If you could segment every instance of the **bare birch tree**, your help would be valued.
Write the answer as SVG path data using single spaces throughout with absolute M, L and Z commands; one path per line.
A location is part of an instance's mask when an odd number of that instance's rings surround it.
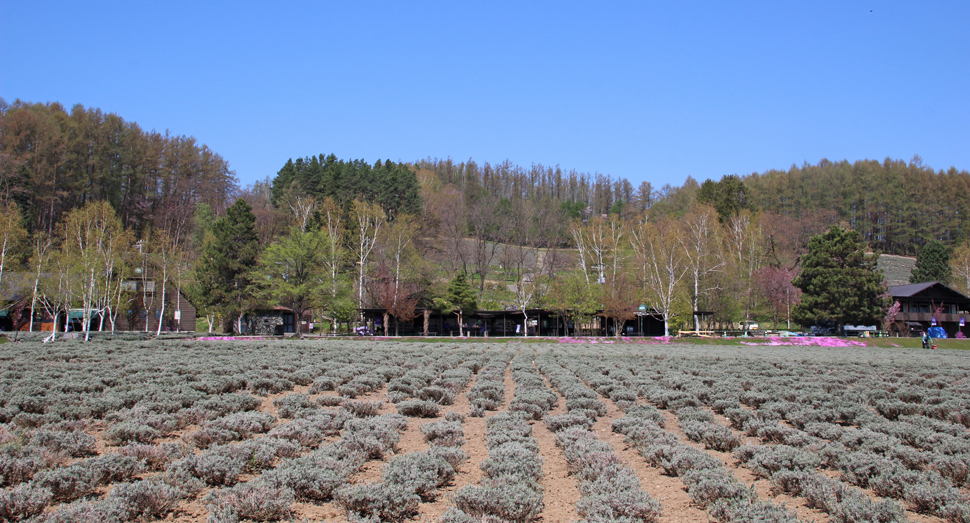
M 754 272 L 760 267 L 763 260 L 762 241 L 762 232 L 760 226 L 753 221 L 749 211 L 745 210 L 729 219 L 727 241 L 735 263 L 739 281 L 742 286 L 744 313 L 744 319 L 749 321 L 754 299 L 753 286 Z
M 93 312 L 104 315 L 111 286 L 108 281 L 115 276 L 114 272 L 119 260 L 120 252 L 127 234 L 114 211 L 107 202 L 92 202 L 69 213 L 63 224 L 64 240 L 62 247 L 63 252 L 70 257 L 78 269 L 79 277 L 72 282 L 82 310 L 82 328 L 85 334 L 85 340 L 90 340 L 90 326 Z
M 579 256 L 580 268 L 588 274 L 591 272 L 596 275 L 596 283 L 604 283 L 608 277 L 616 278 L 622 264 L 622 257 L 619 249 L 624 233 L 623 225 L 618 216 L 613 215 L 608 218 L 600 216 L 593 216 L 586 225 L 574 220 L 570 226 L 570 234 L 575 242 Z
M 718 288 L 718 281 L 710 276 L 723 270 L 725 262 L 720 256 L 721 251 L 720 247 L 719 228 L 716 211 L 707 206 L 698 206 L 687 214 L 683 220 L 684 234 L 679 238 L 687 258 L 689 283 L 691 287 L 690 294 L 695 330 L 700 330 L 698 312 L 701 297 Z
M 302 232 L 306 232 L 313 215 L 317 208 L 317 202 L 312 196 L 291 196 L 288 200 L 287 204 L 293 214 L 296 225 Z
M 44 231 L 38 231 L 35 235 L 32 242 L 32 252 L 30 260 L 30 264 L 35 270 L 30 309 L 31 320 L 28 329 L 29 332 L 33 332 L 33 321 L 35 314 L 43 271 L 47 267 L 52 252 L 53 242 L 52 238 Z
M 51 250 L 44 265 L 48 270 L 40 275 L 38 284 L 39 302 L 44 309 L 45 315 L 53 317 L 52 333 L 43 342 L 55 341 L 57 329 L 57 319 L 60 313 L 64 312 L 64 321 L 63 330 L 65 334 L 69 329 L 70 318 L 68 313 L 74 300 L 74 288 L 71 284 L 75 280 L 83 277 L 80 267 L 72 260 L 70 255 L 61 250 Z
M 320 205 L 320 215 L 322 231 L 325 235 L 323 242 L 323 251 L 321 259 L 325 269 L 324 274 L 327 279 L 324 286 L 327 290 L 328 299 L 323 300 L 323 311 L 321 311 L 321 317 L 330 321 L 334 333 L 336 334 L 340 308 L 339 304 L 347 286 L 341 283 L 343 278 L 340 273 L 348 256 L 347 252 L 344 246 L 345 236 L 342 213 L 340 208 L 332 198 L 326 198 Z
M 354 241 L 354 252 L 358 266 L 358 310 L 364 307 L 365 277 L 368 260 L 376 245 L 381 233 L 385 226 L 385 214 L 379 205 L 353 200 L 351 213 L 354 223 L 355 236 Z
M 645 271 L 643 275 L 647 284 L 644 295 L 664 320 L 664 336 L 669 336 L 669 323 L 673 313 L 678 293 L 678 286 L 689 269 L 682 246 L 678 240 L 680 233 L 679 224 L 672 219 L 664 217 L 654 222 L 643 219 L 631 228 L 631 244 L 638 264 L 642 265 Z
M 172 237 L 162 230 L 158 230 L 153 237 L 151 253 L 152 262 L 155 267 L 155 273 L 158 278 L 154 285 L 155 293 L 161 287 L 161 293 L 159 302 L 158 321 L 156 329 L 156 335 L 160 335 L 162 330 L 166 312 L 168 281 L 174 276 L 182 274 L 180 267 L 184 264 L 185 253 Z

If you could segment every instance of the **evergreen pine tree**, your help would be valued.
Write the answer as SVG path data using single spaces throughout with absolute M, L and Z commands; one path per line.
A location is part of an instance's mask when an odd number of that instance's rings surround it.
M 447 316 L 453 312 L 457 312 L 459 325 L 459 333 L 463 337 L 463 318 L 465 314 L 473 314 L 477 309 L 478 305 L 475 291 L 468 282 L 464 273 L 459 273 L 449 284 L 443 297 L 434 300 L 436 306 L 440 308 L 443 315 Z
M 279 205 L 279 201 L 283 196 L 285 191 L 289 191 L 300 175 L 293 160 L 289 159 L 283 167 L 278 171 L 277 176 L 273 179 L 271 189 L 271 201 L 273 205 Z
M 723 223 L 737 215 L 744 209 L 751 209 L 752 207 L 747 187 L 738 175 L 725 175 L 718 183 L 708 179 L 701 185 L 697 197 L 698 202 L 713 206 L 718 213 L 719 220 Z
M 803 291 L 802 301 L 792 311 L 793 320 L 804 326 L 825 322 L 833 322 L 840 326 L 848 325 L 878 325 L 886 309 L 884 276 L 877 266 L 878 255 L 866 253 L 866 246 L 858 232 L 833 226 L 826 232 L 811 239 L 808 246 L 808 252 L 803 260 L 801 273 L 792 283 Z
M 919 283 L 936 281 L 948 286 L 952 279 L 952 270 L 950 264 L 950 253 L 948 248 L 940 241 L 934 240 L 925 245 L 919 250 L 915 264 L 910 277 L 910 283 Z
M 253 291 L 250 280 L 252 270 L 256 265 L 260 249 L 255 224 L 255 217 L 249 204 L 240 197 L 227 211 L 226 216 L 219 218 L 213 225 L 212 235 L 204 245 L 201 259 L 197 268 L 197 277 L 200 282 L 204 282 L 212 300 L 221 312 L 225 321 L 238 320 L 251 306 Z

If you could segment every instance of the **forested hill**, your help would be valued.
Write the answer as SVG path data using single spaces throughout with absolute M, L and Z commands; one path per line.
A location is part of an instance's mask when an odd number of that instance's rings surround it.
M 952 168 L 946 171 L 934 171 L 917 156 L 908 163 L 901 160 L 838 162 L 823 160 L 814 165 L 793 166 L 787 170 L 771 170 L 742 177 L 727 176 L 743 183 L 743 201 L 733 202 L 733 207 L 779 215 L 791 222 L 812 223 L 814 230 L 845 222 L 861 233 L 872 249 L 891 254 L 912 255 L 926 242 L 935 239 L 952 246 L 970 237 L 970 173 Z M 657 213 L 683 213 L 704 194 L 699 183 L 689 177 L 681 187 L 664 186 L 656 190 L 647 180 L 634 187 L 627 179 L 598 174 L 579 173 L 540 165 L 525 168 L 509 163 L 477 165 L 474 161 L 455 163 L 450 160 L 419 160 L 414 167 L 434 173 L 441 182 L 451 184 L 465 194 L 481 191 L 511 200 L 522 199 L 543 202 L 547 211 L 564 212 L 569 216 L 612 214 L 631 217 L 650 209 Z
M 697 201 L 706 200 L 701 185 L 690 177 L 680 186 L 654 187 L 649 180 L 633 184 L 628 179 L 534 164 L 525 168 L 506 161 L 496 164 L 433 159 L 410 162 L 342 160 L 331 154 L 282 161 L 270 184 L 262 181 L 241 192 L 227 160 L 193 138 L 145 130 L 117 115 L 77 105 L 68 110 L 58 103 L 5 102 L 0 98 L 0 201 L 17 203 L 29 232 L 53 231 L 66 213 L 91 201 L 108 201 L 135 236 L 149 229 L 164 229 L 177 239 L 191 232 L 197 206 L 204 203 L 218 216 L 236 196 L 244 195 L 254 208 L 265 240 L 278 236 L 286 209 L 279 197 L 295 193 L 345 202 L 358 199 L 379 204 L 390 214 L 432 214 L 449 193 L 460 194 L 468 210 L 491 206 L 506 217 L 526 212 L 563 223 L 568 219 L 613 214 L 628 220 L 645 212 L 683 214 Z M 952 246 L 970 238 L 970 174 L 964 170 L 935 171 L 916 157 L 907 163 L 901 160 L 821 162 L 728 179 L 744 192 L 732 206 L 789 218 L 773 221 L 812 231 L 840 222 L 847 223 L 863 235 L 873 249 L 892 254 L 914 255 L 922 244 L 934 238 Z M 564 240 L 563 234 L 551 232 L 549 241 Z
M 865 238 L 873 249 L 892 254 L 915 255 L 918 248 L 926 242 L 935 239 L 952 246 L 970 237 L 970 173 L 952 168 L 946 171 L 936 171 L 926 166 L 917 155 L 909 163 L 899 160 L 840 162 L 821 161 L 815 165 L 792 166 L 789 170 L 773 170 L 744 177 L 743 181 L 755 208 L 796 218 L 826 210 L 833 211 L 836 218 L 849 224 Z
M 613 213 L 629 215 L 640 214 L 648 209 L 659 199 L 676 189 L 668 185 L 657 191 L 649 181 L 644 181 L 635 186 L 626 178 L 614 178 L 609 175 L 584 173 L 538 164 L 534 164 L 526 168 L 507 161 L 493 165 L 487 162 L 480 165 L 470 158 L 467 162 L 456 163 L 449 159 L 420 160 L 413 164 L 415 168 L 433 173 L 442 184 L 450 184 L 467 196 L 483 192 L 502 199 L 513 201 L 521 199 L 544 203 L 549 211 L 565 210 L 569 215 L 578 217 L 582 213 L 596 215 Z
M 822 160 L 817 164 L 738 177 L 733 175 L 721 178 L 743 183 L 730 206 L 783 216 L 794 228 L 809 222 L 814 230 L 845 222 L 861 233 L 872 249 L 891 254 L 912 255 L 926 242 L 935 239 L 952 246 L 970 237 L 970 172 L 953 168 L 946 171 L 936 171 L 924 165 L 918 155 L 908 163 L 901 160 L 838 162 Z M 647 180 L 634 187 L 627 179 L 598 174 L 579 173 L 540 165 L 525 168 L 509 163 L 479 165 L 473 161 L 455 163 L 449 160 L 419 160 L 414 167 L 433 173 L 442 183 L 451 184 L 466 196 L 481 191 L 510 200 L 523 199 L 541 203 L 546 212 L 564 212 L 568 216 L 617 214 L 629 218 L 651 209 L 656 213 L 684 213 L 695 201 L 704 199 L 704 193 L 697 181 L 688 178 L 681 187 L 664 186 L 656 189 Z M 714 185 L 716 193 L 725 193 L 729 182 Z
M 53 232 L 66 214 L 90 201 L 108 201 L 119 216 L 125 227 L 139 235 L 148 228 L 165 229 L 174 239 L 189 235 L 197 205 L 203 203 L 219 214 L 225 209 L 227 198 L 237 190 L 237 180 L 226 159 L 191 137 L 142 130 L 137 123 L 126 121 L 118 115 L 76 105 L 69 111 L 57 103 L 6 102 L 0 97 L 0 200 L 17 202 L 29 232 Z

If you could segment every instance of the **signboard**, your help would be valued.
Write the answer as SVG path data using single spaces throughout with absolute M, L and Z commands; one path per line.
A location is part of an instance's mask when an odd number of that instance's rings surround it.
M 965 325 L 965 318 L 961 317 L 959 321 L 959 325 L 960 327 L 964 327 Z
M 937 326 L 937 320 L 934 316 L 931 321 L 931 325 L 933 326 Z
M 639 304 L 638 311 L 641 312 L 645 312 L 647 311 L 647 307 L 646 306 L 641 304 L 640 306 Z

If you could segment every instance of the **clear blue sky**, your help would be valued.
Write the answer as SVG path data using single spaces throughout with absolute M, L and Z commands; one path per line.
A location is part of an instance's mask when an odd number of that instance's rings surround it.
M 228 160 L 243 185 L 275 174 L 288 158 L 333 152 L 340 158 L 411 160 L 433 157 L 530 165 L 536 163 L 654 183 L 680 185 L 689 174 L 700 181 L 828 159 L 911 158 L 915 153 L 935 169 L 970 169 L 970 2 L 805 1 L 737 2 L 316 2 L 180 1 L 146 2 L 0 0 L 0 97 L 100 108 L 151 129 L 194 136 Z

